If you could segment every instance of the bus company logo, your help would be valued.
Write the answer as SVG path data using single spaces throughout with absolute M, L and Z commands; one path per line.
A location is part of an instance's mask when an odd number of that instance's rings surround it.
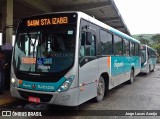
M 31 88 L 31 85 L 27 83 L 23 83 L 22 86 L 26 88 Z
M 116 59 L 115 61 L 114 63 L 114 67 L 118 69 L 119 67 L 123 67 L 124 65 L 124 63 L 123 62 L 119 63 L 118 64 Z
M 32 88 L 35 89 L 36 87 L 35 83 L 34 85 L 33 83 Z

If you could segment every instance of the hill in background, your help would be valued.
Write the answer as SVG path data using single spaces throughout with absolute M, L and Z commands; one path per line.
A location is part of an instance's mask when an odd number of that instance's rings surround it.
M 132 35 L 132 37 L 138 40 L 139 40 L 139 36 L 143 36 L 143 38 L 149 41 L 151 41 L 151 37 L 157 34 L 135 34 L 137 35 Z

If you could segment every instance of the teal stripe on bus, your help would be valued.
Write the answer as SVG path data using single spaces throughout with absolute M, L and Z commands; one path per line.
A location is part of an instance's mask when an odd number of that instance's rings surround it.
M 62 77 L 59 81 L 54 83 L 50 82 L 33 82 L 22 80 L 22 82 L 23 83 L 19 84 L 19 88 L 27 89 L 31 90 L 35 91 L 33 90 L 38 91 L 43 91 L 50 92 L 55 91 L 63 84 L 66 79 L 67 78 Z M 54 76 L 53 79 L 54 81 Z
M 127 56 L 112 56 L 111 61 L 111 75 L 114 76 L 128 72 L 130 72 L 132 67 L 136 68 L 134 69 L 139 69 L 141 68 L 140 61 L 140 57 L 138 56 L 131 56 L 133 57 Z

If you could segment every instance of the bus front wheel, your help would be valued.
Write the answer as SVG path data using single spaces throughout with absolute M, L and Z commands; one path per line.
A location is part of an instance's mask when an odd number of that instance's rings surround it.
M 95 97 L 95 101 L 97 102 L 101 102 L 99 101 L 103 100 L 105 92 L 105 82 L 103 77 L 101 76 L 98 82 L 97 91 L 97 96 Z

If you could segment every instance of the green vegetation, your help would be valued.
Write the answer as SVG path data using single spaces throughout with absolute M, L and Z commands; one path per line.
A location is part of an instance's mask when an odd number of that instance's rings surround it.
M 157 53 L 160 54 L 160 34 L 157 34 L 153 36 L 152 36 L 151 40 L 154 42 L 151 44 L 151 48 L 152 47 L 157 50 Z
M 136 35 L 132 35 L 132 38 L 133 36 L 136 40 L 137 38 L 138 40 L 139 36 L 143 36 L 144 39 L 149 40 L 150 40 L 152 36 L 157 35 L 155 34 L 138 34 Z

